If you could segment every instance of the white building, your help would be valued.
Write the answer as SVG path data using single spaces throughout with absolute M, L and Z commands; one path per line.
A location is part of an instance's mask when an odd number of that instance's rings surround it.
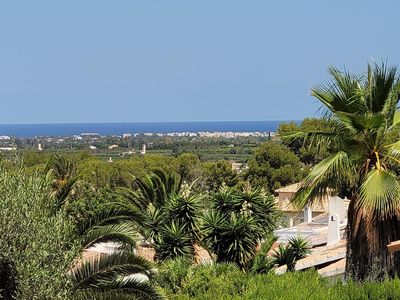
M 146 144 L 143 144 L 142 147 L 141 153 L 142 155 L 146 154 Z
M 288 239 L 296 236 L 300 236 L 306 239 L 312 248 L 311 254 L 304 258 L 297 261 L 295 267 L 295 271 L 305 270 L 311 268 L 315 268 L 321 276 L 328 277 L 341 277 L 344 273 L 345 269 L 346 245 L 345 233 L 347 224 L 347 212 L 349 200 L 338 197 L 329 197 L 328 204 L 329 202 L 328 212 L 321 214 L 314 218 L 308 223 L 302 223 L 292 227 L 279 229 L 274 232 L 278 239 L 278 243 L 286 243 Z M 286 272 L 286 266 L 282 266 L 275 269 L 275 274 L 282 274 Z

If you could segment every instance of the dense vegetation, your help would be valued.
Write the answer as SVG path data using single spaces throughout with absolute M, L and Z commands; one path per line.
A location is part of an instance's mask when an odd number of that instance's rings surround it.
M 243 272 L 232 264 L 202 265 L 196 267 L 185 265 L 180 262 L 174 262 L 164 266 L 161 270 L 161 275 L 157 279 L 165 288 L 169 296 L 173 299 L 199 299 L 203 300 L 226 299 L 262 299 L 325 300 L 364 299 L 398 299 L 400 292 L 400 282 L 398 278 L 391 280 L 387 279 L 382 282 L 366 282 L 361 284 L 351 281 L 346 283 L 322 278 L 314 271 L 300 272 L 290 272 L 280 276 L 269 274 L 255 274 Z
M 8 154 L 0 161 L 0 298 L 9 299 L 162 299 L 169 297 L 180 299 L 397 299 L 400 292 L 399 270 L 400 254 L 389 253 L 386 244 L 399 238 L 400 184 L 398 179 L 400 146 L 399 115 L 397 108 L 400 97 L 400 88 L 395 69 L 380 65 L 369 66 L 366 76 L 356 76 L 331 68 L 332 84 L 313 89 L 311 93 L 327 107 L 327 113 L 323 119 L 306 119 L 301 124 L 289 123 L 280 125 L 278 138 L 263 143 L 254 148 L 238 170 L 232 168 L 231 162 L 223 159 L 209 160 L 194 153 L 177 151 L 174 155 L 149 154 L 110 161 L 87 152 L 41 152 L 29 151 Z M 323 280 L 313 269 L 299 274 L 294 272 L 297 261 L 311 253 L 308 242 L 297 236 L 271 250 L 276 240 L 272 232 L 280 225 L 280 216 L 273 193 L 275 189 L 299 181 L 303 182 L 292 202 L 300 208 L 322 195 L 337 194 L 351 199 L 348 218 L 347 282 Z M 97 254 L 92 249 L 105 244 L 112 246 L 112 253 Z M 287 273 L 282 276 L 274 275 L 273 267 L 287 265 Z M 154 251 L 148 260 L 138 254 L 142 247 Z

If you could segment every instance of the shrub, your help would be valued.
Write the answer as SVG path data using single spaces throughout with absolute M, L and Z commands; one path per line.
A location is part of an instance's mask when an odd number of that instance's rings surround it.
M 271 273 L 267 274 L 263 274 L 245 273 L 233 264 L 210 264 L 206 265 L 194 266 L 190 268 L 177 291 L 172 298 L 181 300 L 186 299 L 218 300 L 221 299 L 246 299 L 250 300 L 257 299 L 273 300 L 277 299 L 288 300 L 302 299 L 321 300 L 362 299 L 399 299 L 400 291 L 400 278 L 388 279 L 381 282 L 373 282 L 373 281 L 361 283 L 336 281 L 320 277 L 314 270 L 310 270 L 303 272 L 290 272 L 280 276 Z
M 43 178 L 37 175 L 27 176 L 21 169 L 14 172 L 2 170 L 0 174 L 0 253 L 15 265 L 18 285 L 17 286 L 16 299 L 71 299 L 68 295 L 71 284 L 68 278 L 67 273 L 78 254 L 79 247 L 77 243 L 73 224 L 61 213 L 51 213 L 53 206 L 49 193 L 48 182 Z
M 166 260 L 159 264 L 159 272 L 155 279 L 158 285 L 162 286 L 167 292 L 171 293 L 175 293 L 179 292 L 182 286 L 183 281 L 189 273 L 189 269 L 191 265 L 190 261 L 180 257 L 176 259 Z

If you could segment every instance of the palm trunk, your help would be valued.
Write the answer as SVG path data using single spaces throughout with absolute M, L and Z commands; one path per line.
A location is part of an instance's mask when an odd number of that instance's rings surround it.
M 392 241 L 400 240 L 400 218 L 395 216 L 384 218 L 376 218 L 370 221 L 370 216 L 356 207 L 356 201 L 351 201 L 349 207 L 348 213 L 347 244 L 346 277 L 357 281 L 369 278 L 376 279 L 382 279 L 386 276 L 392 277 L 400 275 L 400 252 L 392 253 L 389 252 L 387 246 Z

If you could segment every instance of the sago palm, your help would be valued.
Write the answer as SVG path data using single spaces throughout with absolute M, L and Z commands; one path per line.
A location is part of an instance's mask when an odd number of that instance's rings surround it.
M 388 253 L 387 244 L 400 238 L 400 183 L 396 174 L 400 161 L 399 121 L 400 115 L 397 111 L 400 91 L 396 68 L 374 64 L 368 66 L 367 74 L 358 77 L 347 72 L 342 72 L 335 68 L 328 69 L 333 80 L 328 84 L 313 88 L 311 93 L 323 104 L 329 124 L 326 128 L 318 131 L 298 132 L 290 134 L 287 138 L 304 140 L 305 144 L 317 149 L 334 148 L 334 153 L 314 166 L 293 199 L 294 203 L 301 207 L 325 195 L 334 194 L 351 199 L 348 211 L 347 250 L 346 275 L 361 280 L 369 276 L 372 270 L 379 270 L 377 276 L 400 274 L 400 255 Z

